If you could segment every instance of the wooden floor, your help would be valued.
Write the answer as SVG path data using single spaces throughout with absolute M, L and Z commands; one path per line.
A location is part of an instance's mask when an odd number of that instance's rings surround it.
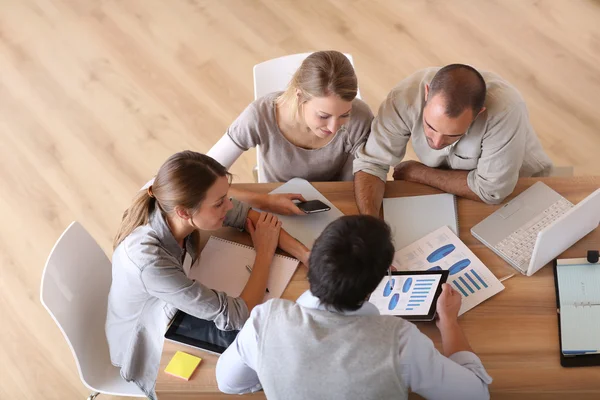
M 597 109 L 600 86 L 600 8 L 599 0 L 541 0 L 451 1 L 249 0 L 177 1 L 1 0 L 0 5 L 0 309 L 0 399 L 84 399 L 89 391 L 79 381 L 73 359 L 61 334 L 39 302 L 39 283 L 45 260 L 56 239 L 72 220 L 81 221 L 108 253 L 122 212 L 134 194 L 170 154 L 186 148 L 206 152 L 253 97 L 252 65 L 285 54 L 333 48 L 353 54 L 363 97 L 374 110 L 397 81 L 419 68 L 461 61 L 502 75 L 520 89 L 528 103 L 532 122 L 552 160 L 559 165 L 573 165 L 577 175 L 600 175 L 600 114 Z M 250 181 L 255 155 L 250 151 L 231 168 L 239 181 Z

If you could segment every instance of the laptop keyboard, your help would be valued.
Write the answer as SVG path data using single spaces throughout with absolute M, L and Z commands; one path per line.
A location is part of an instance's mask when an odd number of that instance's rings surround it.
M 549 225 L 574 206 L 573 204 L 564 198 L 559 199 L 544 211 L 533 218 L 495 246 L 495 248 L 514 264 L 514 265 L 524 273 L 527 271 L 538 234 L 543 229 Z

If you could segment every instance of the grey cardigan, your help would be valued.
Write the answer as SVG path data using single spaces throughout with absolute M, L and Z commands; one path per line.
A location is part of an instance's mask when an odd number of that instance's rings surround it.
M 215 321 L 218 328 L 224 330 L 240 329 L 250 314 L 242 298 L 232 298 L 225 293 L 212 290 L 187 277 L 182 266 L 186 251 L 194 261 L 199 257 L 197 244 L 186 238 L 184 251 L 175 240 L 161 212 L 156 210 L 151 213 L 149 223 L 137 228 L 115 249 L 112 260 L 112 283 L 108 299 L 107 319 L 105 329 L 112 363 L 121 368 L 121 376 L 128 381 L 134 381 L 151 400 L 157 399 L 154 390 L 162 351 L 165 331 L 177 308 L 199 318 Z M 234 207 L 227 215 L 224 225 L 242 229 L 250 207 L 233 199 Z

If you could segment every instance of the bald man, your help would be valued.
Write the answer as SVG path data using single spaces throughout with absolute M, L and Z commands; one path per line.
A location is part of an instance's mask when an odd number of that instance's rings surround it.
M 485 72 L 481 74 L 469 65 L 453 64 L 442 68 L 430 68 L 419 71 L 399 83 L 390 93 L 380 107 L 377 117 L 373 120 L 371 133 L 366 143 L 359 148 L 353 165 L 356 202 L 361 213 L 378 216 L 383 198 L 384 185 L 390 165 L 394 167 L 394 179 L 422 183 L 459 196 L 492 204 L 498 204 L 513 191 L 519 177 L 548 175 L 552 168 L 552 162 L 545 153 L 530 123 L 524 99 L 516 89 L 497 75 Z M 402 161 L 409 139 L 420 161 Z

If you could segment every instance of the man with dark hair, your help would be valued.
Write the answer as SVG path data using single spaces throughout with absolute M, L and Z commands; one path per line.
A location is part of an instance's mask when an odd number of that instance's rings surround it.
M 438 316 L 437 325 L 441 333 L 444 356 L 438 352 L 431 341 L 410 322 L 391 316 L 380 316 L 377 308 L 366 300 L 388 272 L 394 253 L 389 225 L 377 218 L 363 215 L 342 217 L 329 225 L 315 242 L 309 260 L 309 290 L 299 297 L 296 303 L 280 299 L 271 300 L 254 308 L 248 320 L 234 342 L 219 359 L 216 370 L 217 381 L 221 391 L 234 394 L 248 393 L 264 389 L 267 398 L 292 400 L 309 399 L 407 399 L 409 390 L 429 399 L 489 399 L 488 385 L 491 381 L 480 360 L 472 351 L 457 321 L 462 297 L 445 283 L 437 304 Z
M 487 72 L 480 73 L 472 67 L 461 64 L 453 64 L 442 68 L 430 68 L 416 72 L 398 84 L 390 93 L 380 107 L 378 115 L 374 120 L 369 138 L 358 150 L 354 164 L 356 201 L 361 213 L 377 216 L 380 210 L 386 177 L 390 166 L 395 166 L 394 179 L 411 181 L 426 184 L 456 195 L 497 205 L 513 191 L 519 176 L 548 176 L 553 165 L 544 151 L 530 123 L 524 99 L 516 89 L 497 75 Z M 402 161 L 409 139 L 420 161 Z

